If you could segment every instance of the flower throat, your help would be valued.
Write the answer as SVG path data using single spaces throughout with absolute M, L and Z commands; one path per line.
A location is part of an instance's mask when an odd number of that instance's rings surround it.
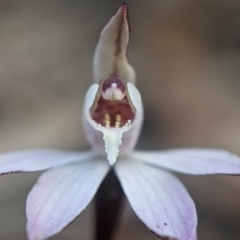
M 135 109 L 132 104 L 128 96 L 125 82 L 120 78 L 116 75 L 112 75 L 104 81 L 102 81 L 100 91 L 96 100 L 94 104 L 91 109 L 91 115 L 93 120 L 99 125 L 105 127 L 120 128 L 125 126 L 129 124 L 134 120 L 135 114 Z

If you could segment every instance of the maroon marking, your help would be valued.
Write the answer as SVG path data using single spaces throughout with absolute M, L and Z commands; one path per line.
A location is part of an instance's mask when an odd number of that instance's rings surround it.
M 124 13 L 123 11 L 123 15 L 120 23 L 118 28 L 118 32 L 116 40 L 115 44 L 116 43 L 115 57 L 116 55 L 117 57 L 120 53 L 122 49 L 121 48 L 121 37 L 122 27 L 124 20 Z
M 116 75 L 112 75 L 107 79 L 105 80 L 102 86 L 102 90 L 105 92 L 108 88 L 111 88 L 112 84 L 112 83 L 116 83 L 117 85 L 117 89 L 121 90 L 124 94 L 125 90 L 125 85 L 123 81 L 117 76 Z
M 135 115 L 132 110 L 129 104 L 126 95 L 125 98 L 119 101 L 112 101 L 106 100 L 102 97 L 101 96 L 97 104 L 97 108 L 95 110 L 92 114 L 92 118 L 95 122 L 100 124 L 105 127 L 105 122 L 104 118 L 106 113 L 109 114 L 110 118 L 110 127 L 115 127 L 116 116 L 117 114 L 121 115 L 121 118 L 120 127 L 124 126 L 128 120 L 134 120 Z
M 126 19 L 128 26 L 129 32 L 130 34 L 131 28 L 129 17 L 128 6 L 128 5 L 125 1 L 122 5 L 123 8 L 124 6 L 126 13 Z

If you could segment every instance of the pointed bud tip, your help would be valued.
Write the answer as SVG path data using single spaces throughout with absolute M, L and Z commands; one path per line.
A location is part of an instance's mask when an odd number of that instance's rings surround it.
M 93 68 L 94 74 L 94 81 L 98 83 L 103 79 L 104 79 L 111 74 L 117 74 L 122 77 L 125 81 L 135 82 L 135 73 L 133 69 L 129 64 L 127 60 L 127 48 L 129 40 L 130 30 L 130 25 L 128 15 L 128 6 L 125 1 L 118 9 L 115 13 L 111 18 L 102 31 L 95 51 Z
M 127 2 L 123 2 L 121 6 L 120 5 L 120 9 L 121 7 L 125 9 L 127 11 L 128 10 L 128 6 Z
M 123 2 L 123 3 L 118 9 L 114 15 L 122 14 L 126 20 L 129 28 L 130 30 L 130 25 L 128 11 L 128 4 L 125 2 Z
M 125 2 L 123 2 L 121 6 L 120 6 L 116 12 L 116 13 L 121 12 L 127 13 L 128 11 L 128 4 Z

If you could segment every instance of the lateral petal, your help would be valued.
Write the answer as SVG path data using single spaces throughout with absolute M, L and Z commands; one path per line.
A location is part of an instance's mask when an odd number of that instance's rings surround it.
M 50 170 L 41 175 L 38 181 L 28 195 L 26 208 L 27 222 L 27 234 L 29 240 L 44 240 L 54 235 L 59 232 L 75 219 L 87 206 L 94 196 L 101 182 L 109 170 L 109 166 L 105 160 L 98 160 L 96 161 L 91 161 L 69 165 Z
M 115 169 L 122 185 L 124 191 L 133 209 L 142 222 L 153 232 L 164 239 L 185 240 L 196 240 L 196 235 L 197 217 L 194 203 L 183 185 L 175 176 L 168 172 L 144 164 L 129 160 L 119 160 L 116 165 Z
M 6 153 L 0 155 L 0 175 L 16 172 L 27 172 L 38 171 L 47 169 L 78 161 L 84 161 L 92 159 L 96 157 L 94 153 L 89 151 L 83 152 L 66 151 L 49 149 L 37 149 L 35 150 L 17 151 Z
M 240 158 L 236 155 L 229 152 L 223 150 L 211 149 L 172 149 L 174 150 L 156 151 L 137 151 L 132 154 L 132 158 L 146 163 L 165 168 L 182 173 L 189 174 L 199 175 L 212 174 L 219 174 L 240 175 Z

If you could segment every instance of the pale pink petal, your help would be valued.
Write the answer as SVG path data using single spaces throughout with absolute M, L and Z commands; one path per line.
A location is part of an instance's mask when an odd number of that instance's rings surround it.
M 109 166 L 106 160 L 94 160 L 81 163 L 75 163 L 55 169 L 49 170 L 43 174 L 41 176 L 38 181 L 29 194 L 27 200 L 26 212 L 27 216 L 27 232 L 29 240 L 41 240 L 49 238 L 59 232 L 75 219 L 87 206 L 94 196 L 99 186 L 109 169 Z
M 98 43 L 96 49 L 94 57 L 93 68 L 94 79 L 96 83 L 99 83 L 102 79 L 106 79 L 109 75 L 114 74 L 118 75 L 125 81 L 135 83 L 135 72 L 131 65 L 128 62 L 126 54 L 129 38 L 128 8 L 126 3 L 124 3 L 110 20 L 104 28 L 102 32 Z
M 17 151 L 6 153 L 0 155 L 0 175 L 5 174 L 16 172 L 29 172 L 43 170 L 73 162 L 84 161 L 95 158 L 97 157 L 91 152 L 77 152 L 71 151 L 51 150 L 44 150 L 37 150 Z
M 134 161 L 121 159 L 116 164 L 115 169 L 119 178 L 125 193 L 133 209 L 142 222 L 153 232 L 164 239 L 191 240 L 196 240 L 196 235 L 197 217 L 194 203 L 186 190 L 180 181 L 172 174 L 163 170 L 156 168 Z
M 221 174 L 240 175 L 240 159 L 238 156 L 231 153 L 223 150 L 211 149 L 173 149 L 175 150 L 155 151 L 137 151 L 132 154 L 132 158 L 141 161 L 171 170 L 183 173 L 190 174 L 198 175 L 213 174 Z

